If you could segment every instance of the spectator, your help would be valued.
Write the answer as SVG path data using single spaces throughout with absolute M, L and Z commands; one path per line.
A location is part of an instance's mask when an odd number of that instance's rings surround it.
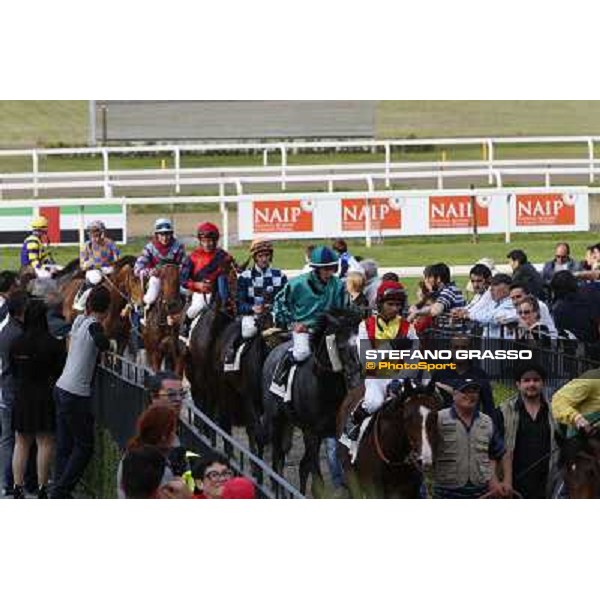
M 451 279 L 450 268 L 444 263 L 439 263 L 426 267 L 424 271 L 424 282 L 431 295 L 432 303 L 419 308 L 412 306 L 409 309 L 408 318 L 411 323 L 418 318 L 424 316 L 437 317 L 445 313 L 450 314 L 453 309 L 464 307 L 465 303 L 462 293 Z
M 4 495 L 11 495 L 13 491 L 12 460 L 14 445 L 14 433 L 12 425 L 12 418 L 16 385 L 13 372 L 10 367 L 9 352 L 13 341 L 22 334 L 24 314 L 28 296 L 23 290 L 13 293 L 5 303 L 8 310 L 8 317 L 4 326 L 0 330 L 0 478 L 2 482 L 2 488 Z
M 478 311 L 473 321 L 485 327 L 484 337 L 497 338 L 507 337 L 507 328 L 512 324 L 516 324 L 518 317 L 514 306 L 509 296 L 511 281 L 510 276 L 499 272 L 490 279 L 490 292 L 493 303 L 486 306 L 485 310 Z
M 153 446 L 159 450 L 166 460 L 166 465 L 164 471 L 164 484 L 176 476 L 169 460 L 169 454 L 172 449 L 176 439 L 177 416 L 170 406 L 160 405 L 153 405 L 141 414 L 137 421 L 136 434 L 127 444 L 127 451 L 146 446 Z M 117 467 L 117 497 L 122 498 L 126 497 L 122 481 L 123 458 Z
M 517 306 L 517 313 L 519 317 L 519 330 L 517 330 L 517 335 L 518 339 L 539 341 L 543 346 L 550 346 L 550 335 L 548 327 L 541 322 L 539 304 L 536 298 L 532 296 L 527 296 L 519 302 Z
M 332 244 L 332 248 L 338 253 L 340 261 L 337 276 L 341 278 L 345 278 L 350 270 L 356 270 L 360 268 L 358 261 L 356 260 L 348 250 L 347 244 L 345 240 L 341 238 L 337 238 Z
M 192 474 L 196 484 L 196 489 L 193 496 L 198 499 L 219 499 L 222 497 L 224 485 L 233 477 L 233 473 L 229 467 L 225 458 L 215 454 L 210 454 L 199 459 L 192 467 Z
M 377 301 L 376 302 L 377 290 L 380 283 L 380 279 L 378 276 L 378 265 L 376 261 L 369 259 L 361 261 L 360 265 L 364 271 L 366 283 L 365 284 L 364 293 L 368 301 L 370 310 L 375 310 Z
M 99 353 L 110 349 L 110 343 L 103 330 L 101 320 L 109 309 L 110 301 L 110 292 L 104 287 L 98 287 L 93 289 L 89 297 L 86 313 L 78 316 L 73 323 L 66 365 L 61 376 L 57 382 L 54 392 L 57 416 L 57 452 L 54 489 L 52 491 L 52 498 L 69 498 L 85 470 L 93 454 L 94 431 L 94 419 L 92 409 L 92 385 Z
M 545 284 L 549 285 L 554 275 L 558 272 L 566 270 L 572 272 L 577 272 L 582 270 L 581 264 L 570 257 L 570 248 L 569 244 L 565 242 L 561 242 L 556 245 L 555 250 L 555 255 L 554 259 L 549 261 L 544 264 L 542 272 L 542 278 Z
M 540 300 L 537 300 L 540 312 L 540 321 L 548 330 L 551 338 L 555 339 L 557 336 L 557 329 L 548 307 L 546 303 Z M 511 284 L 509 295 L 515 307 L 526 297 L 530 295 L 528 289 L 522 284 Z
M 503 484 L 507 494 L 513 489 L 527 499 L 543 499 L 549 497 L 549 482 L 553 481 L 557 468 L 558 450 L 555 439 L 556 426 L 549 404 L 544 396 L 543 389 L 547 374 L 542 367 L 533 363 L 525 363 L 520 366 L 515 374 L 515 382 L 518 392 L 518 397 L 506 400 L 500 407 L 501 424 L 506 446 L 506 452 L 502 460 L 503 470 Z
M 12 293 L 17 290 L 19 283 L 17 272 L 11 271 L 5 271 L 0 272 L 0 329 L 7 322 L 8 312 L 7 300 Z
M 57 339 L 66 339 L 71 331 L 71 324 L 67 322 L 63 314 L 63 300 L 60 294 L 57 290 L 51 290 L 46 297 L 46 302 L 48 309 L 47 314 L 48 326 L 50 334 Z
M 594 250 L 596 247 L 596 245 L 591 245 L 586 247 L 585 257 L 581 263 L 581 271 L 592 271 L 594 262 L 593 255 L 594 257 Z
M 254 484 L 248 479 L 244 477 L 235 477 L 226 482 L 224 486 L 223 485 L 222 499 L 255 499 L 256 497 Z
M 490 285 L 492 274 L 490 270 L 486 265 L 478 263 L 471 268 L 469 276 L 470 280 L 471 288 L 474 293 L 474 295 L 470 302 L 463 308 L 456 308 L 452 309 L 451 314 L 453 318 L 458 318 L 475 320 L 478 314 L 487 310 L 491 307 L 494 302 L 491 296 Z
M 512 282 L 526 286 L 535 297 L 545 300 L 544 282 L 541 276 L 532 264 L 528 262 L 527 256 L 522 250 L 516 249 L 508 253 L 509 265 L 513 272 Z
M 453 353 L 452 362 L 456 364 L 456 370 L 445 369 L 434 372 L 432 379 L 444 392 L 446 408 L 452 404 L 453 396 L 453 390 L 466 380 L 476 381 L 479 385 L 479 409 L 494 420 L 498 417 L 494 403 L 492 390 L 488 375 L 483 369 L 477 366 L 473 360 L 455 355 L 456 351 L 466 351 L 471 349 L 471 339 L 466 335 L 457 334 L 450 339 L 450 349 Z
M 192 497 L 189 489 L 180 478 L 169 478 L 167 474 L 167 465 L 166 460 L 162 453 L 154 446 L 141 446 L 128 451 L 123 460 L 122 471 L 123 491 L 127 499 L 188 499 Z
M 366 281 L 361 268 L 361 271 L 349 270 L 345 280 L 346 288 L 352 304 L 357 307 L 363 312 L 365 317 L 369 309 L 369 304 L 364 292 L 365 285 Z
M 571 272 L 563 271 L 556 274 L 553 278 L 551 284 L 555 300 L 553 307 L 554 318 L 558 330 L 562 332 L 569 331 L 579 340 L 585 342 L 588 346 L 588 351 L 593 359 L 600 359 L 600 353 L 597 347 L 600 337 L 600 301 L 597 293 L 588 289 L 586 285 L 584 288 L 578 288 L 576 278 Z
M 54 448 L 55 413 L 52 395 L 52 389 L 61 372 L 65 362 L 66 353 L 64 344 L 50 335 L 48 328 L 45 303 L 40 300 L 31 300 L 25 308 L 23 334 L 13 341 L 10 351 L 10 367 L 14 377 L 15 389 L 13 412 L 13 428 L 15 432 L 15 445 L 13 457 L 14 499 L 25 499 L 24 481 L 27 462 L 34 439 L 37 445 L 37 463 L 38 497 L 46 500 L 50 466 Z
M 451 407 L 443 409 L 437 413 L 436 446 L 433 467 L 433 498 L 457 499 L 462 498 L 478 498 L 487 493 L 501 495 L 505 492 L 496 475 L 496 466 L 504 454 L 504 445 L 501 437 L 491 418 L 478 410 L 480 384 L 471 380 L 464 380 L 453 391 L 453 402 Z
M 399 277 L 396 273 L 392 272 L 387 272 L 382 275 L 381 279 L 382 283 L 384 281 L 393 281 L 397 283 L 401 283 Z
M 310 265 L 311 255 L 313 251 L 316 247 L 314 244 L 310 244 L 305 247 L 305 264 L 301 270 L 301 273 L 310 273 L 312 269 L 311 269 Z

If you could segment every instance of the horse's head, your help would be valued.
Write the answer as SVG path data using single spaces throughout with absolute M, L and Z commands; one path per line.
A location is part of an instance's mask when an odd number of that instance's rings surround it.
M 343 372 L 347 377 L 361 371 L 355 343 L 356 332 L 362 316 L 356 311 L 339 309 L 323 313 L 317 321 L 313 336 L 313 343 L 316 367 L 320 370 L 337 373 Z
M 174 264 L 168 263 L 160 268 L 159 274 L 163 299 L 168 302 L 179 299 L 179 291 L 180 287 L 179 282 L 179 267 Z
M 436 390 L 432 380 L 426 386 L 416 383 L 411 379 L 406 379 L 401 386 L 390 386 L 389 392 L 392 397 L 388 403 L 384 404 L 385 410 L 389 414 L 395 413 L 405 433 L 404 439 L 404 446 L 402 450 L 409 461 L 425 466 L 431 466 L 433 458 L 433 453 L 428 433 L 428 429 L 433 415 L 442 408 L 443 403 Z
M 140 306 L 143 302 L 143 297 L 144 293 L 142 281 L 141 279 L 135 276 L 132 265 L 128 264 L 124 264 L 116 268 L 112 278 L 119 291 L 135 306 Z
M 561 445 L 560 464 L 567 489 L 570 498 L 600 498 L 600 432 L 590 436 L 581 434 L 563 441 Z

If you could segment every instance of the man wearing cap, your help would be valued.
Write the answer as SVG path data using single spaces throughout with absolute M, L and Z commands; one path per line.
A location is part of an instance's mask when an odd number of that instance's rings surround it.
M 58 268 L 51 252 L 48 235 L 48 221 L 46 217 L 42 216 L 36 216 L 31 223 L 31 234 L 24 240 L 21 250 L 21 267 L 31 266 L 39 279 L 49 279 Z
M 241 327 L 242 338 L 252 338 L 256 333 L 255 317 L 271 310 L 274 298 L 287 285 L 287 277 L 282 271 L 271 266 L 273 255 L 273 245 L 269 240 L 259 239 L 253 241 L 250 247 L 250 254 L 253 262 L 253 266 L 242 271 L 237 280 L 237 314 L 242 316 Z M 239 336 L 233 342 L 226 353 L 225 363 L 233 363 L 239 342 Z
M 166 264 L 182 265 L 186 256 L 184 245 L 175 238 L 172 222 L 165 218 L 160 218 L 155 221 L 153 238 L 143 249 L 134 266 L 134 274 L 138 277 L 148 278 L 147 292 L 144 296 L 145 315 L 160 293 L 160 280 L 157 269 Z
M 311 272 L 299 275 L 287 283 L 285 287 L 275 296 L 273 311 L 276 326 L 284 328 L 291 328 L 293 332 L 293 346 L 291 352 L 286 352 L 275 371 L 274 377 L 275 393 L 281 393 L 281 388 L 285 386 L 291 364 L 305 361 L 310 355 L 309 331 L 315 325 L 319 315 L 332 309 L 349 307 L 349 299 L 343 283 L 335 274 L 338 268 L 338 254 L 326 246 L 318 246 L 312 250 L 310 262 Z
M 449 408 L 443 409 L 437 413 L 435 439 L 431 445 L 434 449 L 433 464 L 433 498 L 456 499 L 475 499 L 487 494 L 494 495 L 504 495 L 505 491 L 496 474 L 497 463 L 501 460 L 505 452 L 503 440 L 498 430 L 490 417 L 479 411 L 479 383 L 474 380 L 463 380 L 453 390 L 453 405 Z
M 199 315 L 203 308 L 207 307 L 215 298 L 213 293 L 216 291 L 223 309 L 231 314 L 235 312 L 233 304 L 233 300 L 230 296 L 228 277 L 231 270 L 236 265 L 233 257 L 223 249 L 217 246 L 220 235 L 219 229 L 213 223 L 204 222 L 197 225 L 197 237 L 199 241 L 199 245 L 186 260 L 181 271 L 180 279 L 181 287 L 192 294 L 191 303 L 186 312 L 186 318 L 181 333 L 184 338 L 188 336 L 191 323 Z
M 80 252 L 80 269 L 85 272 L 85 282 L 82 288 L 74 300 L 74 308 L 81 311 L 85 310 L 85 304 L 92 288 L 96 285 L 100 283 L 104 275 L 110 274 L 114 269 L 114 265 L 120 257 L 120 253 L 114 241 L 106 236 L 106 226 L 101 220 L 94 220 L 87 227 L 89 238 Z
M 506 448 L 506 452 L 502 460 L 503 470 L 503 484 L 508 493 L 512 488 L 527 499 L 543 499 L 549 497 L 549 482 L 553 480 L 557 470 L 558 450 L 555 439 L 557 431 L 557 426 L 543 391 L 546 374 L 542 366 L 532 363 L 525 363 L 520 365 L 515 374 L 515 382 L 519 393 L 516 398 L 506 400 L 500 407 L 501 422 Z
M 490 291 L 492 302 L 474 316 L 473 321 L 485 327 L 484 337 L 497 338 L 505 337 L 508 330 L 507 325 L 518 323 L 518 318 L 516 309 L 510 297 L 510 286 L 512 282 L 510 275 L 499 273 L 492 277 L 490 284 Z
M 401 316 L 406 303 L 406 293 L 404 287 L 398 282 L 388 280 L 381 283 L 377 291 L 377 314 L 369 317 L 360 323 L 358 334 L 358 342 L 362 350 L 367 348 L 388 349 L 410 349 L 418 347 L 418 337 L 414 326 Z M 348 439 L 354 441 L 358 439 L 361 424 L 366 417 L 376 412 L 384 404 L 387 386 L 394 380 L 403 374 L 397 372 L 394 378 L 387 378 L 373 377 L 365 379 L 365 398 L 349 416 L 344 432 Z

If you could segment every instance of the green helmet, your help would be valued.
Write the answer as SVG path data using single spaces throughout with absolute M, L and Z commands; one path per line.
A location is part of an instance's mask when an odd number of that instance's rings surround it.
M 337 266 L 339 261 L 338 253 L 326 246 L 318 246 L 311 251 L 309 266 L 313 268 L 330 267 Z

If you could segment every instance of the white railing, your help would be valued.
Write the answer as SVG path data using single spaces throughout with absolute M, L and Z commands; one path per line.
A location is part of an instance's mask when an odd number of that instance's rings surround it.
M 224 178 L 214 178 L 215 174 L 221 174 L 225 177 L 247 173 L 257 177 L 275 177 L 270 183 L 277 183 L 283 192 L 296 173 L 310 172 L 316 174 L 340 175 L 354 171 L 361 171 L 362 176 L 383 174 L 384 187 L 389 188 L 394 180 L 401 179 L 416 182 L 425 178 L 436 178 L 439 189 L 443 189 L 445 179 L 486 176 L 490 185 L 498 182 L 502 175 L 542 176 L 546 185 L 550 185 L 552 177 L 560 175 L 584 175 L 590 183 L 594 183 L 600 162 L 594 159 L 594 143 L 600 140 L 600 136 L 553 136 L 555 137 L 453 138 L 401 140 L 364 140 L 247 144 L 211 144 L 122 146 L 95 148 L 0 150 L 0 157 L 31 157 L 31 172 L 0 173 L 0 191 L 32 190 L 36 198 L 40 190 L 57 188 L 50 179 L 59 180 L 62 188 L 100 188 L 106 189 L 124 184 L 119 179 L 135 178 L 126 182 L 135 186 L 173 186 L 175 193 L 180 193 L 182 185 L 199 185 L 198 179 L 212 179 L 211 185 L 219 185 Z M 474 161 L 392 162 L 392 150 L 428 145 L 436 149 L 460 146 L 481 146 L 482 159 Z M 383 162 L 319 165 L 288 165 L 288 154 L 305 151 L 334 150 L 340 154 L 358 148 L 374 152 L 383 151 Z M 182 153 L 207 153 L 211 152 L 263 152 L 263 167 L 248 167 L 243 165 L 231 167 L 185 168 L 181 166 Z M 566 158 L 495 160 L 496 151 L 503 146 L 516 146 L 530 144 L 552 147 L 561 144 L 583 145 L 586 156 L 579 159 Z M 40 171 L 40 159 L 45 156 L 101 156 L 102 170 L 58 173 Z M 163 155 L 172 153 L 174 169 L 110 170 L 110 156 L 145 154 Z M 275 154 L 279 156 L 278 165 L 269 165 L 269 156 Z M 156 176 L 158 180 L 147 179 Z

